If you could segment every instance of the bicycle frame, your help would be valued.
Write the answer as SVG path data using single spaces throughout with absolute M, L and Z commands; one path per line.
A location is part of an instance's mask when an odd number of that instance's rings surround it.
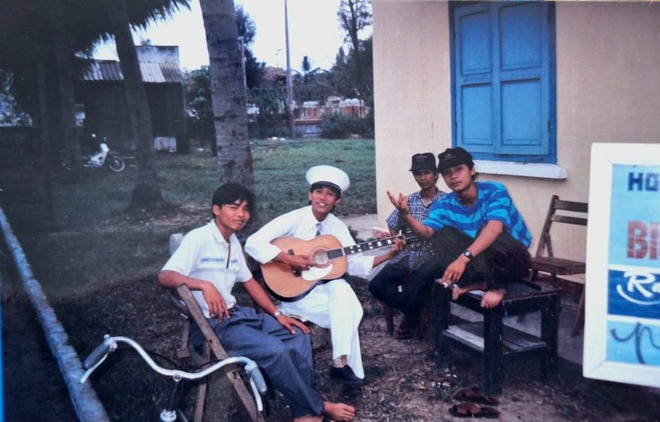
M 175 384 L 167 406 L 160 414 L 161 422 L 174 422 L 177 418 L 175 408 L 181 380 L 199 380 L 228 365 L 235 364 L 244 364 L 244 369 L 248 375 L 257 407 L 260 412 L 264 409 L 260 394 L 267 393 L 267 387 L 264 378 L 254 361 L 245 357 L 230 357 L 214 364 L 198 372 L 188 372 L 176 369 L 169 369 L 159 366 L 137 342 L 127 337 L 105 335 L 102 343 L 84 360 L 83 367 L 86 371 L 81 378 L 80 382 L 84 384 L 95 369 L 105 361 L 109 354 L 117 350 L 119 342 L 127 344 L 137 351 L 150 368 L 161 375 L 171 377 Z

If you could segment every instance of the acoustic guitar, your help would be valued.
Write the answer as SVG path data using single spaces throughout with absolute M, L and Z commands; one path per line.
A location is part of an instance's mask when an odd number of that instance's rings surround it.
M 327 233 L 306 241 L 291 237 L 282 237 L 274 239 L 271 243 L 290 255 L 303 255 L 312 257 L 316 265 L 307 270 L 297 271 L 284 262 L 270 262 L 261 265 L 262 274 L 267 288 L 273 296 L 280 300 L 287 302 L 294 301 L 302 298 L 318 285 L 340 277 L 346 272 L 347 266 L 346 257 L 351 254 L 360 253 L 393 245 L 396 238 L 401 238 L 407 241 L 416 240 L 416 237 L 397 236 L 360 243 L 351 246 L 343 247 L 336 237 Z

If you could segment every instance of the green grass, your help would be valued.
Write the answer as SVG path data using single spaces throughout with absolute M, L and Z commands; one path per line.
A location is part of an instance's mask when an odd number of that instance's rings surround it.
M 83 294 L 109 283 L 141 278 L 160 270 L 168 255 L 167 244 L 170 233 L 189 230 L 202 224 L 210 218 L 210 198 L 218 183 L 216 160 L 208 151 L 195 151 L 188 155 L 162 153 L 156 154 L 156 165 L 164 199 L 180 212 L 168 211 L 158 214 L 137 210 L 127 211 L 135 179 L 135 169 L 130 160 L 124 173 L 115 173 L 102 169 L 85 169 L 83 180 L 75 184 L 60 177 L 54 188 L 54 222 L 45 229 L 31 229 L 17 233 L 37 278 L 51 297 L 67 296 L 77 293 Z M 259 218 L 262 224 L 283 213 L 307 204 L 308 185 L 305 179 L 306 170 L 313 165 L 325 164 L 337 166 L 348 173 L 352 183 L 335 211 L 337 215 L 376 213 L 374 140 L 329 140 L 311 139 L 285 141 L 256 141 L 252 143 L 253 166 Z

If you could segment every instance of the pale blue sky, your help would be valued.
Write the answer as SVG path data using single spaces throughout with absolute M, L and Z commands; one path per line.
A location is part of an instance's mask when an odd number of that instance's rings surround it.
M 340 0 L 288 0 L 289 24 L 289 36 L 291 64 L 292 69 L 300 69 L 303 56 L 308 55 L 312 60 L 313 66 L 328 69 L 332 66 L 338 50 L 343 44 L 344 33 L 339 27 L 339 23 L 336 16 Z M 198 0 L 191 0 L 191 10 L 178 11 L 171 21 L 154 23 L 147 31 L 140 31 L 134 34 L 135 42 L 139 43 L 145 39 L 150 39 L 153 45 L 179 45 L 181 68 L 192 70 L 208 64 L 208 54 L 206 50 L 205 37 L 201 13 Z M 286 67 L 284 17 L 284 0 L 235 0 L 236 5 L 242 5 L 244 9 L 254 20 L 257 30 L 252 50 L 258 60 L 265 62 L 271 66 Z M 110 47 L 99 49 L 98 58 L 116 58 L 114 44 Z

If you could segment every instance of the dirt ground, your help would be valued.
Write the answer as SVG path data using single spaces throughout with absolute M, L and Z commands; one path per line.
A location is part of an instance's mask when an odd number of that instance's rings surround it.
M 429 338 L 398 341 L 387 334 L 381 305 L 371 297 L 363 280 L 351 279 L 352 284 L 364 306 L 365 314 L 360 330 L 367 381 L 360 395 L 349 397 L 329 377 L 330 349 L 321 345 L 325 339 L 322 331 L 316 330 L 313 339 L 315 345 L 320 347 L 315 354 L 317 388 L 328 400 L 349 402 L 357 407 L 356 421 L 458 421 L 448 411 L 457 401 L 451 398 L 459 388 L 482 385 L 481 363 L 478 358 L 458 350 L 452 350 L 452 364 L 447 368 L 439 368 L 434 364 L 432 343 Z M 579 366 L 560 359 L 558 373 L 545 381 L 541 379 L 538 361 L 529 359 L 507 364 L 504 390 L 496 407 L 501 421 L 658 421 L 660 413 L 660 393 L 657 389 L 584 379 Z M 100 342 L 105 333 L 130 337 L 164 358 L 158 358 L 159 363 L 171 367 L 179 339 L 181 319 L 165 294 L 158 286 L 155 275 L 137 280 L 120 280 L 97 291 L 52 304 L 81 360 Z M 57 366 L 39 333 L 39 326 L 24 297 L 15 277 L 5 264 L 3 274 L 3 354 L 5 369 L 5 415 L 7 421 L 68 421 L 76 419 L 64 384 L 58 379 Z M 147 368 L 136 353 L 119 350 L 94 375 L 91 380 L 112 421 L 155 421 L 169 391 L 169 382 Z M 209 409 L 207 421 L 241 421 L 246 420 L 223 389 L 223 381 L 215 381 L 213 404 L 223 403 L 219 410 Z M 271 412 L 266 414 L 266 420 L 276 422 L 289 420 L 282 398 L 276 395 L 266 401 Z M 249 305 L 244 296 L 239 296 L 239 300 Z M 192 390 L 187 396 L 190 402 L 194 394 Z M 395 314 L 396 325 L 401 315 Z

